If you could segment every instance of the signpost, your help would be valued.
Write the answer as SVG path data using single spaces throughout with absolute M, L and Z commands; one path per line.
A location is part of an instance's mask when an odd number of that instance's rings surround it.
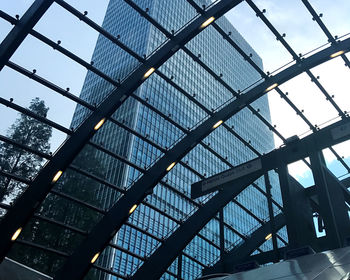
M 220 189 L 226 184 L 231 182 L 241 177 L 245 176 L 261 169 L 262 169 L 262 163 L 260 158 L 258 158 L 247 162 L 233 168 L 212 176 L 208 178 L 198 182 L 192 184 L 191 189 L 191 198 L 197 198 L 201 196 Z
M 198 182 L 191 185 L 191 198 L 195 199 L 206 194 L 234 185 L 236 180 L 245 176 L 248 176 L 255 172 L 259 171 L 263 174 L 268 171 L 304 158 L 309 156 L 310 151 L 318 151 L 345 141 L 350 139 L 350 121 L 345 119 L 331 125 L 300 140 L 297 136 L 295 136 L 288 138 L 284 146 L 269 153 L 220 173 Z

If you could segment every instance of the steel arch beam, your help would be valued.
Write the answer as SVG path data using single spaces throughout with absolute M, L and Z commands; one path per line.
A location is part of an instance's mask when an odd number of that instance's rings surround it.
M 2 42 L 0 46 L 0 71 L 1 71 L 10 58 L 21 44 L 32 29 L 52 4 L 55 1 L 51 0 L 36 0 L 25 13 L 15 26 L 13 28 Z
M 200 230 L 209 222 L 211 218 L 215 216 L 221 208 L 222 208 L 227 204 L 236 196 L 257 179 L 264 174 L 262 173 L 264 172 L 258 171 L 243 178 L 237 180 L 236 184 L 225 186 L 224 190 L 220 192 L 212 198 L 202 207 L 190 217 L 171 235 L 141 267 L 131 279 L 137 280 L 150 279 L 160 279 L 163 274 L 171 263 Z
M 157 69 L 173 55 L 177 52 L 179 48 L 187 43 L 205 28 L 202 24 L 208 19 L 212 17 L 219 18 L 243 0 L 222 0 L 210 8 L 203 14 L 198 16 L 185 27 L 180 32 L 173 36 L 142 64 L 129 76 L 124 80 L 120 86 L 111 92 L 111 93 L 85 121 L 80 125 L 64 143 L 54 156 L 42 169 L 24 193 L 19 197 L 14 206 L 7 214 L 1 222 L 0 226 L 1 230 L 0 235 L 0 260 L 2 260 L 12 245 L 11 238 L 14 233 L 17 229 L 22 228 L 33 214 L 36 208 L 49 192 L 53 185 L 52 181 L 58 171 L 64 171 L 83 147 L 96 132 L 94 128 L 101 120 L 108 119 L 121 105 L 147 78 L 150 74 L 149 69 Z M 42 3 L 53 2 L 47 0 L 41 0 L 37 3 Z M 73 271 L 78 272 L 76 266 Z M 17 41 L 17 46 L 21 43 Z M 122 221 L 125 220 L 123 215 Z M 149 75 L 145 75 L 148 71 Z M 90 264 L 91 257 L 88 262 Z
M 349 118 L 346 118 L 330 125 L 303 138 L 289 143 L 282 147 L 259 157 L 260 164 L 259 168 L 266 172 L 297 161 L 310 156 L 312 152 L 317 152 L 329 147 L 341 143 L 350 139 L 350 122 Z M 234 184 L 237 177 L 237 172 L 232 174 L 236 176 L 231 179 L 232 173 L 233 172 L 240 169 L 240 166 L 229 169 L 192 184 L 191 195 L 196 198 L 212 192 L 217 191 L 221 188 L 221 184 L 229 182 Z M 344 186 L 343 191 L 345 196 L 350 200 L 350 193 Z M 254 159 L 245 163 L 245 165 L 251 162 L 258 160 Z M 248 176 L 243 174 L 244 175 L 238 177 Z
M 312 16 L 313 20 L 315 20 L 318 24 L 327 37 L 330 43 L 331 42 L 332 44 L 336 43 L 336 40 L 332 35 L 326 26 L 321 19 L 321 16 L 316 13 L 316 12 L 308 0 L 302 0 L 302 1 Z M 350 62 L 348 58 L 343 54 L 341 56 L 345 63 L 345 67 L 346 66 L 350 68 Z
M 241 263 L 266 241 L 267 235 L 271 233 L 271 220 L 264 224 L 253 232 L 242 244 L 225 253 L 220 259 L 220 260 L 210 267 L 206 269 L 204 269 L 202 274 L 205 275 L 223 272 L 228 273 L 232 273 L 234 269 L 234 266 Z M 280 230 L 282 227 L 286 225 L 286 218 L 282 212 L 274 217 L 275 223 L 276 231 Z
M 152 277 L 156 273 L 154 268 L 157 267 L 157 271 L 162 270 L 158 273 L 164 272 L 177 256 L 195 236 L 206 223 L 215 216 L 218 211 L 229 201 L 240 192 L 244 189 L 242 182 L 250 184 L 256 175 L 262 175 L 282 163 L 286 164 L 308 156 L 308 151 L 312 145 L 319 149 L 325 148 L 329 145 L 336 144 L 349 139 L 350 135 L 350 121 L 346 119 L 333 124 L 294 143 L 287 144 L 287 146 L 269 153 L 259 158 L 262 168 L 252 173 L 240 177 L 232 181 L 226 182 L 221 185 L 222 190 L 197 211 L 180 226 L 153 254 L 141 267 L 135 274 L 133 280 L 142 279 L 158 279 Z M 230 186 L 234 186 L 233 190 Z M 318 141 L 315 140 L 317 136 Z
M 253 102 L 266 93 L 266 89 L 274 84 L 281 84 L 287 81 L 303 72 L 331 59 L 332 54 L 341 50 L 348 52 L 350 48 L 350 38 L 324 49 L 298 63 L 293 65 L 255 87 L 239 98 L 233 101 L 214 114 L 186 136 L 170 150 L 142 176 L 112 208 L 108 212 L 94 228 L 88 236 L 68 260 L 58 274 L 55 279 L 79 279 L 89 268 L 91 259 L 97 254 L 99 254 L 128 218 L 130 209 L 135 205 L 140 204 L 144 197 L 146 192 L 154 187 L 168 171 L 166 169 L 173 163 L 177 162 L 202 140 L 214 130 L 213 126 L 219 121 L 225 121 L 241 110 L 247 105 Z

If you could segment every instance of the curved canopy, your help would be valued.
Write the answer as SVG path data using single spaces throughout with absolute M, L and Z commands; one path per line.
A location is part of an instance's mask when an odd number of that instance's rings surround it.
M 5 187 L 1 197 L 0 257 L 13 256 L 32 247 L 38 259 L 52 263 L 45 273 L 53 274 L 58 279 L 80 279 L 88 273 L 102 275 L 109 274 L 124 279 L 135 274 L 138 268 L 188 219 L 211 201 L 212 194 L 194 200 L 190 196 L 190 185 L 204 178 L 260 156 L 285 143 L 295 134 L 301 138 L 339 120 L 348 118 L 349 106 L 345 87 L 350 65 L 348 57 L 350 42 L 349 33 L 318 13 L 318 4 L 302 0 L 297 7 L 275 7 L 265 0 L 266 10 L 250 0 L 243 1 L 221 0 L 206 6 L 200 1 L 182 0 L 188 12 L 178 19 L 177 25 L 170 29 L 162 15 L 144 1 L 110 1 L 108 10 L 128 9 L 131 17 L 141 22 L 135 30 L 136 37 L 148 31 L 158 42 L 143 50 L 132 41 L 117 34 L 106 18 L 101 25 L 105 10 L 98 10 L 94 13 L 80 12 L 88 3 L 77 4 L 62 0 L 50 1 L 36 0 L 28 7 L 0 4 L 2 42 L 0 46 L 0 81 L 6 81 L 0 101 L 4 124 L 0 137 L 1 164 L 0 175 Z M 226 202 L 204 218 L 201 230 L 179 247 L 184 248 L 172 265 L 158 272 L 169 277 L 194 278 L 238 242 L 244 240 L 249 232 L 271 218 L 266 206 L 272 202 L 274 212 L 279 213 L 283 207 L 277 184 L 273 189 L 272 200 L 267 199 L 265 185 L 257 179 L 248 189 L 228 197 Z M 207 33 L 218 35 L 233 56 L 245 63 L 239 66 L 241 72 L 251 73 L 251 84 L 241 83 L 239 75 L 235 83 L 224 73 L 219 73 L 210 54 L 198 53 L 216 46 L 198 46 L 196 39 Z M 331 171 L 338 177 L 346 177 L 350 170 L 344 147 L 345 143 L 324 150 Z M 97 36 L 108 51 L 117 50 L 131 63 L 123 68 L 117 64 L 105 69 L 100 62 L 107 58 L 91 55 Z M 309 42 L 303 43 L 303 29 L 297 25 L 290 27 L 291 38 L 280 30 L 290 16 L 284 8 L 300 15 L 300 21 L 308 21 Z M 219 88 L 223 94 L 217 99 L 204 99 L 196 86 L 196 80 L 203 72 L 212 85 L 213 97 Z M 173 63 L 181 55 L 196 74 L 189 78 L 189 84 L 182 82 L 181 66 Z M 227 17 L 249 43 L 238 40 L 223 22 L 223 16 Z M 257 136 L 263 129 L 274 134 L 275 143 L 260 144 L 263 140 Z M 118 243 L 118 234 L 129 234 L 136 244 L 128 247 Z M 248 198 L 253 191 L 265 210 L 251 209 Z M 251 114 L 258 124 L 248 132 L 240 123 Z M 239 215 L 248 222 L 245 227 L 237 228 L 229 212 Z M 116 257 L 129 263 L 123 273 L 111 259 Z M 308 174 L 309 161 L 305 160 L 289 171 L 299 169 Z M 89 99 L 83 94 L 95 87 L 101 91 L 100 95 Z M 283 228 L 277 235 L 279 247 L 288 242 Z M 167 102 L 186 104 L 177 112 L 166 106 Z M 140 213 L 149 213 L 150 223 L 140 223 L 137 218 Z M 231 150 L 221 144 L 228 136 L 236 146 Z M 263 96 L 268 96 L 271 114 L 263 106 Z M 143 120 L 131 118 L 136 109 L 143 113 Z M 49 229 L 64 240 L 55 242 L 50 236 Z M 15 8 L 23 10 L 23 16 L 11 17 Z M 199 258 L 195 251 L 206 247 L 208 251 Z M 158 223 L 167 228 L 158 231 L 151 223 Z M 211 164 L 198 164 L 203 158 L 210 158 Z M 265 243 L 255 252 L 260 252 L 272 245 Z M 146 88 L 152 88 L 153 93 L 147 97 L 144 93 Z M 250 23 L 260 35 L 252 35 Z M 261 57 L 265 69 L 278 68 L 273 71 L 263 71 Z M 32 260 L 27 259 L 28 265 L 36 268 Z M 242 151 L 243 156 L 237 157 L 235 151 Z M 32 122 L 38 130 L 32 134 Z M 56 34 L 68 37 L 57 40 Z M 90 53 L 84 49 L 90 42 Z M 167 85 L 157 89 L 156 83 Z M 77 94 L 84 82 L 82 94 Z M 19 91 L 28 90 L 28 96 Z M 15 122 L 17 112 L 21 117 Z M 109 1 L 101 5 L 105 9 Z M 338 20 L 342 18 L 341 8 Z

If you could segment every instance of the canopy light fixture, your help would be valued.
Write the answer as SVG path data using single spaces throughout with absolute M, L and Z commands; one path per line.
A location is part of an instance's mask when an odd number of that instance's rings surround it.
M 341 55 L 345 53 L 342 49 L 341 51 L 339 51 L 335 53 L 334 53 L 331 55 L 329 56 L 332 58 L 334 58 Z
M 144 78 L 148 78 L 155 70 L 155 68 L 154 67 L 150 68 L 144 75 Z
M 11 241 L 15 241 L 18 237 L 20 234 L 22 230 L 21 226 L 20 228 L 18 228 L 11 238 Z
M 136 204 L 132 206 L 129 211 L 129 214 L 132 214 L 136 209 L 138 205 Z
M 171 163 L 167 168 L 166 171 L 169 171 L 175 166 L 176 162 Z
M 104 124 L 105 120 L 105 118 L 102 119 L 95 125 L 94 130 L 96 131 Z
M 205 21 L 204 21 L 200 27 L 202 29 L 206 27 L 212 23 L 215 19 L 216 18 L 212 16 L 212 17 L 209 18 Z
M 266 92 L 270 91 L 278 86 L 278 85 L 279 84 L 275 83 L 273 84 L 266 89 L 265 92 Z
M 269 233 L 265 238 L 265 240 L 268 240 L 272 238 L 272 233 Z
M 63 171 L 59 170 L 61 171 L 58 171 L 55 175 L 52 180 L 52 183 L 58 182 L 56 181 L 60 178 L 63 173 Z
M 213 129 L 215 129 L 220 126 L 223 122 L 224 121 L 220 120 L 218 122 L 214 124 Z
M 96 253 L 92 259 L 91 260 L 91 264 L 95 263 L 95 262 L 98 258 L 100 254 L 101 253 Z

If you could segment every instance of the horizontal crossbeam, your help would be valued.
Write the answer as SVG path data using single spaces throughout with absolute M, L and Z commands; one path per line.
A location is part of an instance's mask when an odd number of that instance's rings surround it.
M 310 151 L 319 151 L 331 146 L 335 145 L 350 139 L 350 120 L 347 118 L 337 122 L 302 139 L 296 138 L 292 139 L 289 143 L 282 147 L 260 157 L 242 164 L 238 166 L 217 174 L 193 184 L 192 183 L 191 194 L 193 199 L 200 196 L 217 190 L 221 188 L 226 184 L 234 184 L 235 180 L 242 177 L 247 176 L 251 173 L 260 170 L 266 172 L 282 165 L 286 165 L 305 158 L 309 156 Z M 343 191 L 348 195 L 347 189 Z

